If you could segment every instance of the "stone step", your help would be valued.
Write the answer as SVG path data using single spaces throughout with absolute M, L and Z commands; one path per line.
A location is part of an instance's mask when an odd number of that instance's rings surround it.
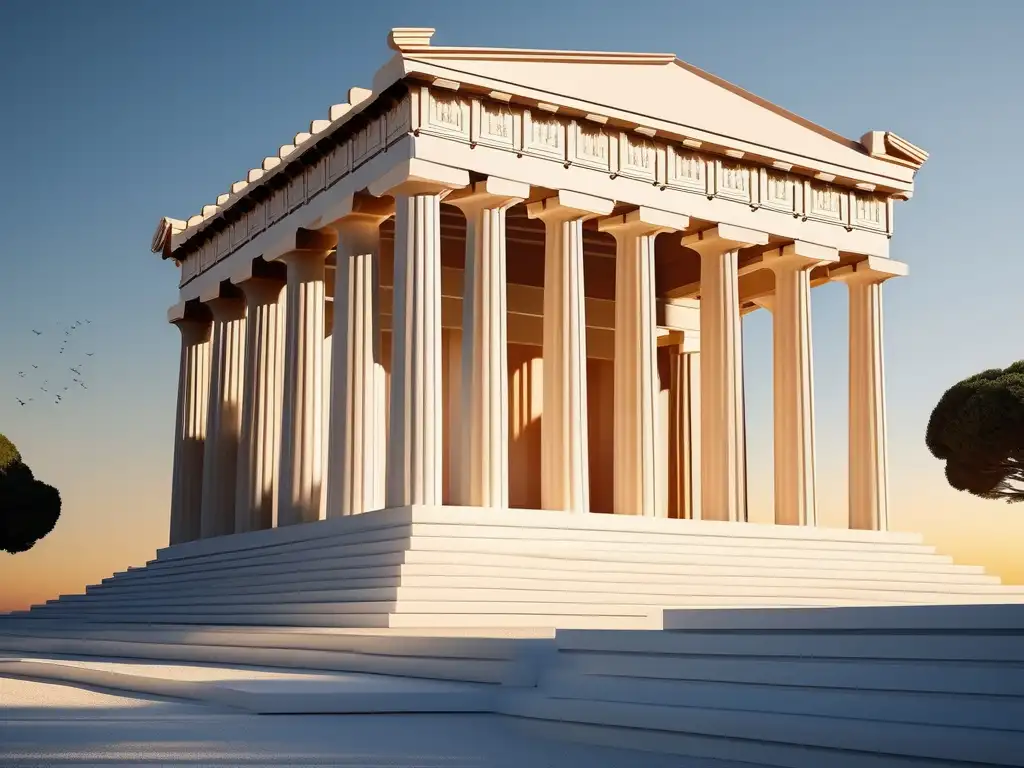
M 1017 731 L 951 728 L 946 726 L 799 715 L 771 712 L 545 698 L 541 693 L 526 691 L 502 697 L 500 705 L 504 712 L 537 721 L 546 720 L 554 727 L 550 732 L 561 737 L 593 743 L 612 743 L 624 747 L 793 768 L 817 768 L 824 766 L 847 768 L 916 768 L 925 760 L 935 761 L 934 765 L 951 766 L 960 762 L 971 765 L 1020 766 L 1024 748 L 1024 733 Z M 592 728 L 572 728 L 574 723 Z
M 552 546 L 550 542 L 530 543 L 514 541 L 462 539 L 451 540 L 421 537 L 406 542 L 390 541 L 338 546 L 324 553 L 335 563 L 349 563 L 356 558 L 383 555 L 396 556 L 404 551 L 526 557 L 620 563 L 739 564 L 756 560 L 758 565 L 773 565 L 799 568 L 828 567 L 850 570 L 896 568 L 902 570 L 933 570 L 952 565 L 952 559 L 944 555 L 866 552 L 844 552 L 842 557 L 831 555 L 827 557 L 805 556 L 782 549 L 741 550 L 724 546 L 712 547 L 685 544 L 657 547 L 653 545 L 604 549 L 567 542 L 562 546 Z M 260 565 L 295 563 L 324 563 L 327 557 L 312 561 L 306 553 L 284 553 L 228 564 L 214 563 L 169 569 L 148 569 L 117 577 L 126 580 L 161 578 L 176 572 L 200 573 L 236 572 L 240 569 Z
M 733 538 L 784 539 L 915 544 L 921 544 L 923 540 L 919 533 L 864 531 L 833 528 L 779 526 L 715 521 L 658 519 L 620 515 L 568 515 L 562 512 L 523 509 L 499 510 L 464 507 L 428 507 L 418 506 L 375 511 L 366 514 L 320 521 L 313 523 L 191 542 L 158 550 L 157 561 L 200 557 L 254 548 L 292 544 L 308 540 L 323 541 L 332 537 L 419 524 L 437 524 L 449 526 L 492 526 L 569 531 L 575 536 L 581 531 L 652 532 L 686 533 Z
M 410 552 L 289 563 L 246 566 L 243 571 L 226 569 L 215 573 L 219 579 L 251 579 L 265 574 L 277 578 L 305 579 L 305 573 L 316 572 L 354 571 L 363 568 L 382 568 L 396 565 L 474 568 L 484 566 L 534 570 L 540 568 L 564 573 L 649 574 L 711 574 L 750 573 L 805 574 L 811 566 L 804 562 L 793 563 L 786 559 L 685 557 L 681 559 L 661 558 L 665 562 L 648 562 L 638 558 L 623 560 L 591 560 L 569 557 L 438 552 L 415 550 Z M 884 570 L 858 563 L 856 569 L 845 563 L 820 560 L 812 568 L 821 578 L 845 578 L 847 574 L 857 574 L 862 578 L 875 577 L 944 583 L 948 580 L 999 580 L 985 574 L 982 567 L 947 563 L 929 564 L 889 563 Z M 209 580 L 211 572 L 193 572 L 183 568 L 172 575 L 150 576 L 167 585 Z M 159 582 L 126 577 L 105 578 L 98 587 L 151 588 Z
M 327 584 L 323 589 L 311 583 L 286 585 L 285 589 L 242 591 L 210 584 L 210 589 L 186 592 L 168 591 L 149 593 L 138 591 L 128 595 L 68 595 L 47 604 L 122 607 L 231 604 L 261 604 L 281 601 L 384 600 L 492 600 L 502 603 L 539 600 L 587 602 L 635 602 L 660 606 L 672 602 L 677 595 L 744 595 L 748 596 L 799 595 L 858 599 L 938 602 L 947 597 L 955 599 L 979 595 L 1024 595 L 1021 590 L 987 585 L 963 588 L 960 592 L 921 585 L 915 591 L 904 586 L 893 587 L 883 582 L 837 582 L 823 585 L 813 578 L 794 580 L 747 579 L 742 583 L 726 583 L 716 580 L 670 584 L 652 584 L 647 582 L 595 583 L 583 581 L 477 576 L 462 577 L 438 575 L 396 577 L 366 580 L 356 583 Z
M 71 602 L 137 599 L 153 600 L 168 596 L 180 597 L 223 595 L 237 596 L 350 588 L 385 587 L 470 587 L 485 583 L 514 590 L 557 582 L 568 589 L 590 591 L 613 588 L 619 591 L 655 594 L 675 594 L 695 586 L 765 586 L 796 587 L 806 585 L 860 589 L 951 594 L 975 594 L 1023 592 L 1020 588 L 1002 586 L 996 578 L 978 583 L 909 582 L 885 578 L 863 578 L 863 574 L 846 573 L 846 579 L 823 579 L 816 573 L 794 573 L 788 576 L 760 576 L 753 572 L 740 575 L 673 575 L 577 573 L 544 569 L 532 570 L 504 568 L 464 568 L 455 572 L 446 567 L 391 566 L 386 568 L 324 574 L 303 579 L 253 578 L 246 580 L 198 580 L 169 585 L 155 585 L 151 587 L 109 585 L 86 593 L 60 596 L 60 602 Z

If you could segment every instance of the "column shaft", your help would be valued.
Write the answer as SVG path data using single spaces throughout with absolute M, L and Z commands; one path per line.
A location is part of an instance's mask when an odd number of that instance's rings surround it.
M 204 455 L 201 524 L 201 538 L 230 534 L 234 531 L 235 515 L 235 501 L 243 390 L 246 325 L 245 314 L 245 303 L 242 299 L 221 297 L 207 303 L 213 315 L 210 388 L 207 424 L 207 437 Z
M 659 387 L 657 363 L 654 270 L 654 235 L 625 231 L 617 236 L 615 308 L 614 412 L 614 512 L 618 514 L 656 516 L 658 507 L 656 423 L 656 410 Z
M 285 304 L 285 344 L 278 498 L 278 525 L 287 525 L 311 522 L 319 518 L 322 486 L 323 458 L 323 359 L 325 328 L 325 302 L 324 287 L 326 250 L 295 250 L 282 258 L 288 268 Z
M 210 347 L 211 325 L 210 321 L 184 320 L 175 323 L 181 333 L 181 344 L 172 483 L 171 518 L 169 544 L 174 545 L 200 538 L 204 447 L 206 436 L 210 370 Z
M 670 404 L 669 413 L 669 517 L 693 519 L 700 517 L 700 458 L 701 454 L 700 429 L 700 354 L 695 351 L 686 351 L 682 345 L 671 350 L 669 374 L 670 378 L 669 389 Z
M 684 237 L 681 243 L 701 256 L 700 299 L 701 363 L 701 519 L 743 521 L 747 519 L 744 397 L 743 384 L 742 329 L 740 318 L 738 262 L 740 247 L 768 243 L 766 233 L 720 224 L 714 228 Z
M 335 323 L 332 338 L 332 392 L 327 505 L 327 517 L 356 514 L 384 507 L 385 437 L 385 398 L 378 289 L 379 283 L 380 217 L 352 215 L 335 223 L 339 233 L 335 290 Z
M 283 313 L 284 309 L 283 283 L 276 280 L 253 278 L 240 283 L 247 305 L 245 369 L 235 513 L 235 533 L 267 529 L 273 526 L 276 501 L 276 478 L 278 470 L 279 435 L 281 407 Z
M 542 503 L 543 508 L 589 513 L 589 479 L 586 360 L 586 331 L 582 224 L 586 216 L 578 214 L 569 219 L 556 216 L 545 218 L 546 233 L 543 308 L 543 408 L 541 429 Z
M 442 436 L 443 422 L 441 367 L 440 261 L 440 195 L 436 193 L 396 195 L 396 215 L 394 265 L 393 355 L 391 379 L 389 436 L 387 450 L 387 470 L 386 505 L 390 507 L 418 504 L 433 505 L 442 504 Z
M 506 210 L 530 195 L 528 185 L 491 177 L 449 197 L 466 215 L 466 242 L 462 321 L 460 437 L 458 462 L 453 466 L 457 495 L 463 504 L 506 509 L 509 503 L 509 395 L 507 333 L 506 236 Z
M 884 384 L 882 296 L 882 282 L 849 281 L 850 318 L 849 376 L 850 380 L 849 415 L 849 527 L 857 529 L 888 530 L 888 475 L 886 410 Z

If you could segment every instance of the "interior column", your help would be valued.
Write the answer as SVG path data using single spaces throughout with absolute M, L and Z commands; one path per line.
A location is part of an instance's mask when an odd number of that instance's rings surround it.
M 613 201 L 561 190 L 557 195 L 528 205 L 528 217 L 541 219 L 545 225 L 545 264 L 543 310 L 543 397 L 541 431 L 541 479 L 543 508 L 576 512 L 589 512 L 589 487 L 586 367 L 586 332 L 582 224 L 586 219 L 610 214 L 614 206 Z
M 461 504 L 502 509 L 509 507 L 509 406 L 507 328 L 506 243 L 506 210 L 529 196 L 529 185 L 491 177 L 451 196 L 449 202 L 459 207 L 466 216 L 466 243 L 462 316 L 461 397 L 459 461 L 453 467 L 455 494 Z
M 202 498 L 203 464 L 209 388 L 211 320 L 185 316 L 172 321 L 180 331 L 181 341 L 172 481 L 171 518 L 169 543 L 173 545 L 199 539 L 201 534 L 200 517 Z
M 658 498 L 657 401 L 660 386 L 658 377 L 655 302 L 655 237 L 662 232 L 686 230 L 690 220 L 685 216 L 642 207 L 625 214 L 600 220 L 599 230 L 612 233 L 616 241 L 614 365 L 614 513 L 626 515 L 658 516 Z
M 681 243 L 701 256 L 700 301 L 701 353 L 701 452 L 702 520 L 746 521 L 746 508 L 742 346 L 740 322 L 738 261 L 740 248 L 769 242 L 767 234 L 728 225 L 721 225 L 683 238 Z

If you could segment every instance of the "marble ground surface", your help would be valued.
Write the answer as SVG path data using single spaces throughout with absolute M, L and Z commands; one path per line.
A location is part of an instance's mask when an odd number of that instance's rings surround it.
M 0 677 L 0 766 L 232 766 L 324 766 L 386 768 L 584 768 L 705 768 L 705 761 L 555 741 L 531 734 L 514 721 L 487 714 L 254 715 L 214 705 Z

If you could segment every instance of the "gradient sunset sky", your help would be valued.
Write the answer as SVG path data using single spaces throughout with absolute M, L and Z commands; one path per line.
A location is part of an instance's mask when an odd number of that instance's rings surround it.
M 188 217 L 346 96 L 349 86 L 369 86 L 373 72 L 387 60 L 386 35 L 395 26 L 436 26 L 436 44 L 450 45 L 669 52 L 852 139 L 869 130 L 891 130 L 931 152 L 912 201 L 897 205 L 892 257 L 910 264 L 910 276 L 885 284 L 885 329 L 893 528 L 918 531 L 961 562 L 982 564 L 1009 581 L 1024 582 L 1024 507 L 981 501 L 951 490 L 922 440 L 929 413 L 944 389 L 965 376 L 1024 358 L 1024 245 L 1018 235 L 1024 162 L 1016 149 L 1023 136 L 1024 2 L 862 1 L 855 5 L 814 2 L 571 1 L 342 3 L 317 0 L 111 1 L 5 0 L 0 6 L 0 426 L 19 448 L 39 478 L 60 488 L 65 506 L 57 530 L 26 554 L 0 556 L 0 612 L 79 590 L 117 570 L 142 563 L 166 544 L 179 336 L 164 314 L 176 300 L 176 269 L 148 251 L 159 216 Z M 847 303 L 843 285 L 826 285 L 813 291 L 819 504 L 825 525 L 846 525 Z M 772 516 L 771 321 L 763 310 L 744 320 L 751 519 L 767 523 Z M 88 389 L 72 386 L 59 405 L 37 389 L 45 378 L 60 391 L 80 363 Z M 65 326 L 86 317 L 63 353 L 58 354 Z M 15 398 L 35 397 L 23 408 Z

